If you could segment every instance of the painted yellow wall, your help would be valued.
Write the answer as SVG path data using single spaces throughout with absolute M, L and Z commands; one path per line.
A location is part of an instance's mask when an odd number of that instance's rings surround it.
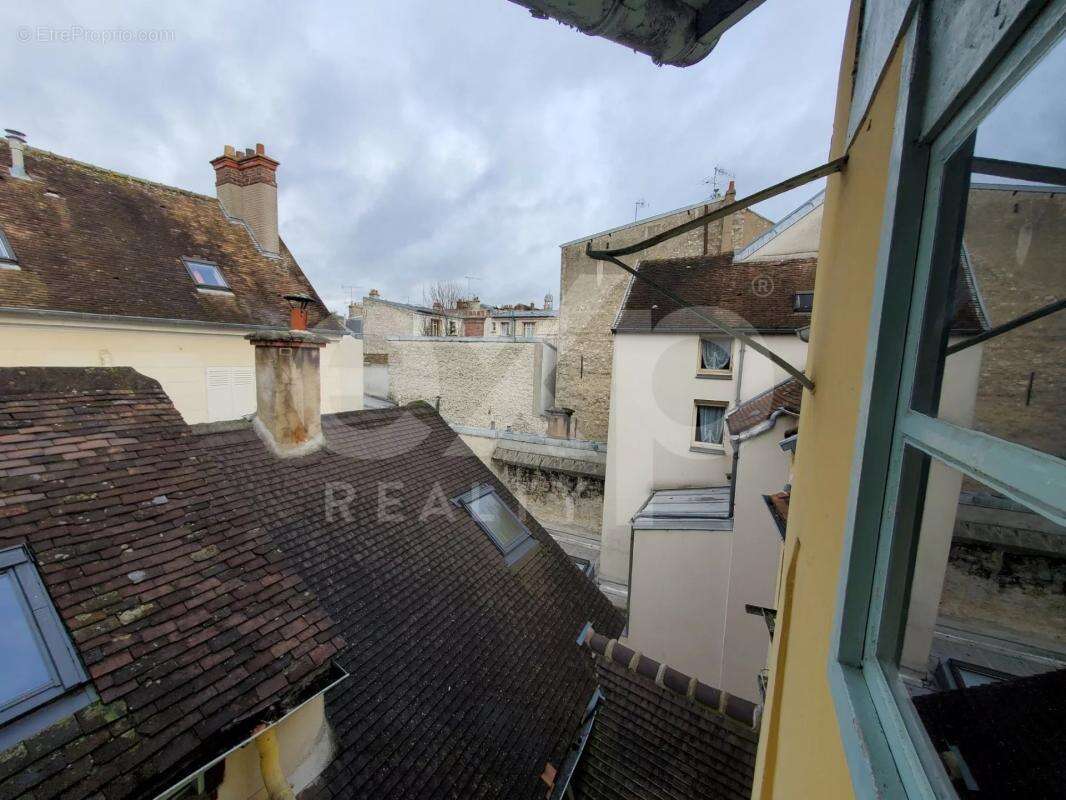
M 244 331 L 220 328 L 196 330 L 156 325 L 117 325 L 112 323 L 56 322 L 20 315 L 1 315 L 0 320 L 0 366 L 128 366 L 159 381 L 187 423 L 194 424 L 208 421 L 206 375 L 207 367 L 254 367 L 254 349 L 244 338 Z M 327 413 L 362 409 L 362 341 L 346 335 L 325 347 L 322 357 L 322 412 Z
M 754 798 L 849 798 L 854 796 L 827 674 L 836 605 L 862 383 L 894 121 L 900 82 L 901 54 L 897 50 L 850 150 L 847 170 L 828 179 L 807 371 L 817 384 L 814 396 L 806 394 L 803 404 L 785 558 L 786 574 L 779 596 L 779 620 L 771 658 L 771 683 L 763 720 L 756 770 Z M 843 154 L 851 95 L 851 77 L 860 2 L 853 2 L 841 66 L 831 157 Z

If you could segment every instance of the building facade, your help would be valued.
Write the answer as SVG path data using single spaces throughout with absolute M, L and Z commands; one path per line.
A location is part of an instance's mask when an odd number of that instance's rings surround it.
M 293 311 L 283 295 L 299 295 L 308 323 L 328 339 L 322 354 L 322 407 L 331 412 L 362 408 L 362 343 L 333 320 L 277 232 L 275 163 L 261 147 L 239 153 L 230 147 L 214 162 L 218 199 L 121 175 L 27 146 L 21 134 L 12 134 L 0 147 L 0 169 L 5 170 L 0 195 L 0 366 L 131 366 L 161 382 L 188 423 L 234 419 L 256 411 L 252 355 L 244 337 L 257 331 L 289 328 Z
M 629 276 L 612 265 L 589 258 L 584 251 L 589 243 L 601 249 L 631 244 L 703 214 L 735 199 L 733 185 L 721 199 L 694 205 L 569 242 L 561 246 L 558 344 L 560 354 L 557 387 L 558 403 L 574 410 L 574 427 L 577 438 L 606 442 L 610 410 L 612 355 L 612 327 L 622 303 Z M 750 210 L 744 210 L 725 219 L 712 222 L 675 239 L 671 239 L 642 253 L 642 259 L 712 255 L 733 251 L 744 246 L 771 227 L 773 223 Z

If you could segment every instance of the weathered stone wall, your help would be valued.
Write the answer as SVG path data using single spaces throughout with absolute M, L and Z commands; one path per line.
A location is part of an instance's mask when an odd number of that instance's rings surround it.
M 401 308 L 389 303 L 383 302 L 372 297 L 364 297 L 363 318 L 364 355 L 387 354 L 389 350 L 385 342 L 385 336 L 404 335 L 413 335 L 420 326 L 421 315 L 411 310 Z
M 993 508 L 987 499 L 960 503 L 940 603 L 940 614 L 973 623 L 978 622 L 1018 634 L 1029 634 L 1044 640 L 1066 643 L 1066 547 L 1063 543 L 1062 529 L 1032 512 L 1001 500 L 1002 508 Z
M 603 500 L 604 483 L 602 478 L 572 475 L 537 467 L 528 467 L 494 462 L 492 468 L 528 511 L 547 529 L 598 538 L 600 534 Z
M 1066 246 L 1066 192 L 1013 191 L 1009 188 L 973 188 L 969 196 L 964 241 L 968 249 L 978 286 L 993 327 L 1062 298 L 1062 261 Z M 985 342 L 977 403 L 976 426 L 979 430 L 1066 458 L 1066 362 L 1062 357 L 1066 339 L 1066 313 L 1061 311 Z
M 516 496 L 540 524 L 552 532 L 588 539 L 593 552 L 598 550 L 603 505 L 605 457 L 604 452 L 568 447 L 565 440 L 548 440 L 549 445 L 519 441 L 496 435 L 479 435 L 463 431 L 462 438 Z
M 557 404 L 573 408 L 578 438 L 606 441 L 608 429 L 612 352 L 611 330 L 629 280 L 629 275 L 611 264 L 590 259 L 585 253 L 587 239 L 563 246 L 561 254 L 561 291 L 558 342 L 560 351 L 557 381 Z M 749 209 L 676 237 L 630 258 L 630 264 L 645 259 L 728 252 L 741 248 L 774 224 Z M 732 194 L 721 200 L 647 221 L 641 221 L 594 238 L 593 249 L 609 249 L 631 244 L 675 226 L 735 199 Z
M 422 400 L 434 404 L 440 395 L 440 414 L 451 424 L 485 428 L 492 427 L 540 434 L 546 432 L 546 419 L 541 416 L 542 386 L 543 343 L 532 341 L 386 337 L 384 343 L 388 350 L 389 399 L 401 404 Z

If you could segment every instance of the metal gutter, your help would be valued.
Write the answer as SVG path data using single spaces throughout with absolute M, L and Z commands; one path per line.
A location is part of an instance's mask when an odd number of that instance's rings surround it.
M 19 315 L 48 320 L 120 325 L 124 326 L 137 325 L 146 325 L 193 328 L 200 329 L 221 329 L 225 332 L 268 332 L 287 330 L 287 325 L 261 325 L 246 323 L 228 323 L 168 318 L 161 318 L 65 311 L 56 310 L 10 307 L 0 307 L 0 324 L 3 323 L 2 315 Z M 314 332 L 322 335 L 340 338 L 345 335 L 344 331 L 318 327 Z
M 268 724 L 264 727 L 181 779 L 162 792 L 156 795 L 153 800 L 163 800 L 202 773 L 224 760 L 234 752 L 248 745 L 265 732 L 271 730 L 290 717 L 312 700 L 333 688 L 348 678 L 350 674 L 334 662 L 333 667 L 342 674 L 323 688 L 314 693 L 275 721 Z
M 549 800 L 560 800 L 565 796 L 571 780 L 581 759 L 594 723 L 600 703 L 605 699 L 601 689 L 597 686 L 587 705 L 581 728 L 579 729 L 577 743 L 571 750 L 563 764 L 560 768 Z M 591 623 L 587 623 L 578 640 L 580 646 L 583 642 L 585 637 L 591 629 Z

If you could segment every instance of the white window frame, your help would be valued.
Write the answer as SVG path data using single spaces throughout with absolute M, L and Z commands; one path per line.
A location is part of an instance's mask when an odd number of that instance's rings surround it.
M 534 336 L 535 326 L 535 322 L 522 322 L 523 328 L 523 337 L 528 338 Z
M 723 401 L 697 399 L 693 403 L 690 426 L 690 449 L 696 451 L 720 454 L 725 452 L 725 415 L 728 408 L 728 403 Z M 697 438 L 698 424 L 698 409 L 702 407 L 714 407 L 722 409 L 723 417 L 722 441 L 717 443 L 702 442 Z
M 1 227 L 0 230 L 0 269 L 19 269 L 18 260 L 17 256 L 14 250 Z
M 696 357 L 696 376 L 702 378 L 728 379 L 732 377 L 733 371 L 734 356 L 733 339 L 711 336 L 699 336 L 697 340 Z M 710 341 L 726 350 L 729 356 L 729 365 L 724 369 L 707 369 L 703 367 L 702 349 L 704 340 Z
M 916 390 L 930 397 L 939 387 L 939 368 L 924 349 L 926 295 L 938 296 L 934 252 L 945 245 L 939 218 L 951 213 L 950 196 L 940 191 L 951 178 L 952 157 L 996 102 L 1020 80 L 1066 29 L 1066 1 L 1023 0 L 1032 21 L 1008 48 L 987 47 L 988 55 L 972 62 L 966 74 L 953 73 L 954 93 L 945 98 L 942 83 L 923 93 L 934 64 L 971 57 L 967 21 L 937 32 L 935 48 L 925 38 L 930 20 L 955 14 L 955 21 L 972 20 L 974 25 L 995 26 L 992 16 L 974 0 L 948 10 L 941 0 L 931 0 L 932 11 L 921 6 L 904 39 L 903 83 L 898 104 L 873 307 L 853 473 L 858 477 L 850 495 L 839 596 L 828 676 L 857 798 L 956 798 L 951 782 L 898 678 L 897 667 L 917 525 L 913 513 L 923 482 L 922 457 L 931 457 L 1066 526 L 1066 502 L 1060 488 L 1066 484 L 1066 462 L 1049 455 L 923 414 L 910 406 Z M 930 121 L 929 100 L 933 90 L 951 118 Z

